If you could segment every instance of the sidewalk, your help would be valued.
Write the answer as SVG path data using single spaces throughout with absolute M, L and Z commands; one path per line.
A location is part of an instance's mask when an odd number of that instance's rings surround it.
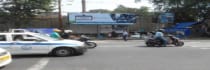
M 194 38 L 187 38 L 182 40 L 210 40 L 210 36 L 209 38 L 207 37 L 198 37 Z
M 184 38 L 180 40 L 210 40 L 210 37 L 196 37 L 192 38 L 193 37 L 189 38 Z M 105 38 L 101 39 L 93 38 L 93 40 L 123 40 L 122 37 L 118 37 L 116 38 Z M 145 40 L 145 38 L 130 38 L 129 36 L 128 40 Z

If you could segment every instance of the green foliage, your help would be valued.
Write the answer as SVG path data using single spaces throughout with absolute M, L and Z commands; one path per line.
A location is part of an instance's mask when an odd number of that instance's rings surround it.
M 145 16 L 150 15 L 149 8 L 144 6 L 140 8 L 129 8 L 122 5 L 120 5 L 115 9 L 114 9 L 113 13 L 134 13 L 138 15 Z
M 12 1 L 3 3 L 3 7 L 2 5 L 1 10 L 2 10 L 0 14 L 1 16 L 5 16 L 1 18 L 6 18 L 8 19 L 3 21 L 13 21 L 13 23 L 14 23 L 16 27 L 21 27 L 21 25 L 24 25 L 28 23 L 28 20 L 29 22 L 31 18 L 38 14 L 42 12 L 52 11 L 53 9 L 53 4 L 51 4 L 55 1 L 53 0 L 10 0 Z M 2 12 L 3 14 L 3 15 L 1 14 Z
M 210 5 L 209 7 L 210 3 L 210 0 L 149 0 L 154 3 L 155 6 L 156 4 L 156 8 L 160 7 L 158 6 L 162 4 L 162 8 L 164 8 L 160 11 L 167 12 L 171 12 L 175 13 L 175 21 L 178 22 L 191 21 L 195 21 L 199 19 L 204 20 L 210 17 L 207 16 L 210 16 Z
M 95 13 L 110 13 L 111 11 L 110 10 L 102 9 L 93 9 L 95 10 L 91 10 L 88 12 Z
M 117 8 L 112 11 L 111 11 L 104 9 L 99 9 L 91 10 L 88 12 L 95 13 L 132 13 L 143 16 L 147 16 L 151 14 L 149 11 L 149 8 L 144 6 L 140 8 L 129 8 L 122 5 L 119 5 Z

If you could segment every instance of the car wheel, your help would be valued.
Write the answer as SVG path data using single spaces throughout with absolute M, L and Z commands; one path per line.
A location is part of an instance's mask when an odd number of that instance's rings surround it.
M 0 67 L 0 70 L 4 68 L 5 68 L 5 66 L 1 66 L 3 67 Z
M 75 53 L 74 49 L 68 48 L 59 48 L 54 50 L 54 55 L 59 57 L 63 57 L 73 55 Z

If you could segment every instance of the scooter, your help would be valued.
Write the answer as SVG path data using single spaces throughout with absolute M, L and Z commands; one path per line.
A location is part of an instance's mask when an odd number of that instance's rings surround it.
M 90 37 L 88 37 L 84 35 L 79 36 L 81 37 L 77 37 L 73 35 L 72 36 L 72 37 L 66 39 L 71 39 L 80 41 L 85 43 L 85 46 L 89 49 L 91 49 L 97 47 L 97 44 L 95 42 L 91 42 L 89 38 Z
M 176 46 L 179 47 L 183 46 L 184 44 L 185 43 L 178 38 L 174 36 L 170 35 L 168 36 L 166 36 L 167 41 L 167 45 L 171 45 L 171 44 Z M 158 40 L 154 38 L 150 38 L 145 41 L 147 42 L 145 42 L 148 47 L 159 46 L 159 47 L 163 46 L 163 42 L 160 40 Z
M 87 37 L 82 37 L 82 35 L 80 39 L 77 40 L 83 42 L 84 42 L 87 48 L 90 49 L 97 47 L 97 44 L 94 42 L 88 41 L 91 40 Z

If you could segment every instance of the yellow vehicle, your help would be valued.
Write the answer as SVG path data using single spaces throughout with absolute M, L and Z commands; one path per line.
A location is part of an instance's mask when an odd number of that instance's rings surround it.
M 0 68 L 5 66 L 11 63 L 12 60 L 10 52 L 8 52 L 8 51 L 1 48 L 0 49 Z

